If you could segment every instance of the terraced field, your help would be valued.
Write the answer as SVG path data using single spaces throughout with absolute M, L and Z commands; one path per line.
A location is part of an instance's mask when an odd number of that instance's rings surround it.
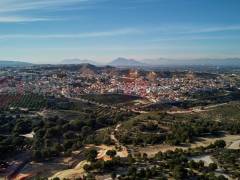
M 6 109 L 7 108 L 13 107 L 18 108 L 24 108 L 37 109 L 41 109 L 47 106 L 47 100 L 42 96 L 34 94 L 23 94 L 25 95 L 17 94 L 1 94 L 0 97 L 0 108 Z

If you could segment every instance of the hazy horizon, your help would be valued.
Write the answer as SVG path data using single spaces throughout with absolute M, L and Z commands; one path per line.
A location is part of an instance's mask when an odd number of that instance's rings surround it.
M 175 59 L 226 58 L 240 57 L 240 14 L 239 10 L 240 2 L 236 0 L 231 1 L 223 0 L 182 1 L 176 0 L 126 0 L 121 2 L 109 0 L 44 0 L 40 1 L 34 0 L 23 0 L 20 2 L 16 0 L 2 0 L 0 3 L 0 48 L 1 52 L 0 56 L 0 60 L 23 60 L 29 62 L 41 64 L 49 63 L 54 64 L 58 63 L 65 59 L 79 58 L 80 59 L 90 59 L 104 64 L 118 57 L 124 57 L 137 60 L 148 59 L 166 58 Z
M 100 61 L 92 59 L 86 59 L 88 58 L 83 59 L 79 58 L 70 58 L 64 59 L 57 61 L 50 61 L 45 63 L 43 62 L 35 62 L 37 63 L 28 60 L 20 59 L 0 59 L 0 63 L 8 62 L 31 63 L 36 65 L 53 64 L 51 65 L 68 64 L 89 64 L 103 66 L 108 65 L 112 66 L 112 62 L 114 64 L 115 60 L 117 63 L 124 64 L 125 59 L 126 60 L 130 63 L 142 63 L 142 65 L 150 66 L 165 65 L 218 65 L 217 63 L 219 62 L 219 65 L 240 65 L 240 58 L 238 57 L 215 58 L 181 58 L 183 59 L 165 58 L 164 57 L 149 59 L 151 58 L 141 59 L 137 59 L 125 57 L 116 57 L 113 59 L 104 61 Z

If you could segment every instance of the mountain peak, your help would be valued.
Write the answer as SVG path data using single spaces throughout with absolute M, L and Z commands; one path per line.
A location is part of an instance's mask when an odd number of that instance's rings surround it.
M 109 65 L 114 66 L 126 67 L 129 66 L 127 67 L 132 66 L 137 66 L 135 67 L 140 66 L 146 66 L 146 64 L 133 59 L 129 59 L 121 57 L 118 57 L 118 58 L 112 61 Z
M 71 58 L 73 59 L 65 59 L 61 61 L 61 64 L 91 64 L 96 65 L 97 63 L 96 62 L 91 60 L 85 59 Z

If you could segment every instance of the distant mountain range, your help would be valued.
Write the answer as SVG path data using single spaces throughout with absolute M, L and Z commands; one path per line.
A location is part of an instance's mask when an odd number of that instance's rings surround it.
M 148 67 L 167 66 L 236 66 L 240 67 L 240 58 L 235 58 L 215 59 L 211 58 L 199 59 L 187 59 L 189 60 L 183 59 L 169 59 L 165 58 L 153 59 L 146 59 L 139 61 L 134 59 L 130 59 L 122 57 L 120 57 L 108 63 L 102 64 L 104 63 L 97 63 L 96 61 L 83 59 L 84 60 L 78 59 L 66 59 L 62 61 L 61 60 L 61 64 L 88 64 L 99 65 L 104 66 L 102 65 L 107 65 L 115 67 Z
M 147 59 L 140 61 L 139 61 L 132 59 L 122 58 L 118 58 L 109 63 L 109 65 L 117 67 L 147 67 L 152 66 L 150 67 L 159 66 L 236 66 L 240 67 L 240 58 L 234 58 L 216 59 L 191 59 L 187 60 L 183 59 L 167 59 L 163 58 L 155 59 Z
M 240 66 L 240 58 L 234 58 L 216 59 L 211 58 L 199 59 L 187 59 L 189 60 L 183 59 L 170 59 L 161 58 L 157 59 L 150 59 L 142 61 L 144 62 L 151 66 L 181 66 L 185 65 L 190 66 L 194 66 L 198 65 L 205 66 Z
M 4 60 L 0 60 L 0 67 L 19 67 L 30 66 L 34 64 L 32 64 L 27 62 L 19 61 L 12 61 Z
M 97 65 L 100 64 L 96 62 L 91 60 L 83 59 L 84 60 L 75 58 L 73 59 L 66 59 L 61 61 L 61 64 L 90 64 Z
M 140 67 L 147 66 L 149 65 L 143 62 L 138 61 L 133 59 L 129 59 L 120 57 L 116 59 L 109 63 L 108 65 L 118 67 L 138 67 L 136 66 Z
M 102 64 L 95 62 L 97 61 L 82 59 L 84 60 L 80 59 L 76 59 L 78 58 L 72 59 L 66 59 L 61 61 L 61 64 L 84 64 L 101 65 L 107 65 L 115 67 L 129 67 L 144 66 L 148 66 L 148 64 L 143 63 L 139 61 L 133 59 L 129 59 L 120 57 L 116 59 L 109 63 L 105 64 L 102 63 Z
M 229 66 L 240 67 L 240 58 L 230 58 L 220 59 L 214 58 L 216 59 L 211 58 L 199 59 L 188 59 L 190 60 L 182 59 L 169 59 L 165 58 L 153 59 L 147 59 L 139 61 L 137 60 L 120 57 L 116 59 L 115 59 L 109 63 L 102 64 L 94 61 L 93 60 L 81 59 L 67 59 L 63 60 L 60 64 L 90 64 L 98 66 L 107 66 L 105 65 L 116 67 L 147 67 L 168 66 Z M 22 61 L 18 61 L 0 60 L 0 67 L 19 67 L 30 66 L 34 64 Z

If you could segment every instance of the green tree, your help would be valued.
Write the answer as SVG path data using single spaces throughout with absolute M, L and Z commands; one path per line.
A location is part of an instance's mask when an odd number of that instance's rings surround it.
M 105 153 L 112 158 L 117 154 L 115 150 L 109 150 Z
M 36 150 L 34 151 L 33 152 L 33 159 L 37 161 L 41 160 L 42 159 L 42 155 L 41 151 L 37 150 Z
M 93 162 L 95 161 L 98 154 L 97 150 L 93 148 L 89 149 L 85 152 L 85 155 L 88 161 Z
M 216 148 L 217 147 L 220 148 L 224 148 L 226 146 L 226 142 L 223 140 L 216 140 L 214 144 Z
M 128 174 L 129 176 L 134 175 L 135 177 L 137 170 L 135 166 L 130 166 L 128 169 Z
M 60 178 L 56 177 L 55 177 L 51 180 L 60 180 Z
M 111 173 L 111 178 L 114 180 L 116 177 L 116 173 L 114 172 Z
M 179 180 L 182 179 L 186 178 L 187 173 L 186 172 L 186 171 L 182 166 L 178 165 L 174 167 L 173 172 L 173 176 L 174 178 Z
M 215 171 L 217 168 L 217 164 L 215 163 L 210 163 L 209 166 L 209 170 L 211 171 Z
M 83 167 L 84 170 L 88 172 L 91 170 L 91 166 L 89 164 L 85 164 Z

